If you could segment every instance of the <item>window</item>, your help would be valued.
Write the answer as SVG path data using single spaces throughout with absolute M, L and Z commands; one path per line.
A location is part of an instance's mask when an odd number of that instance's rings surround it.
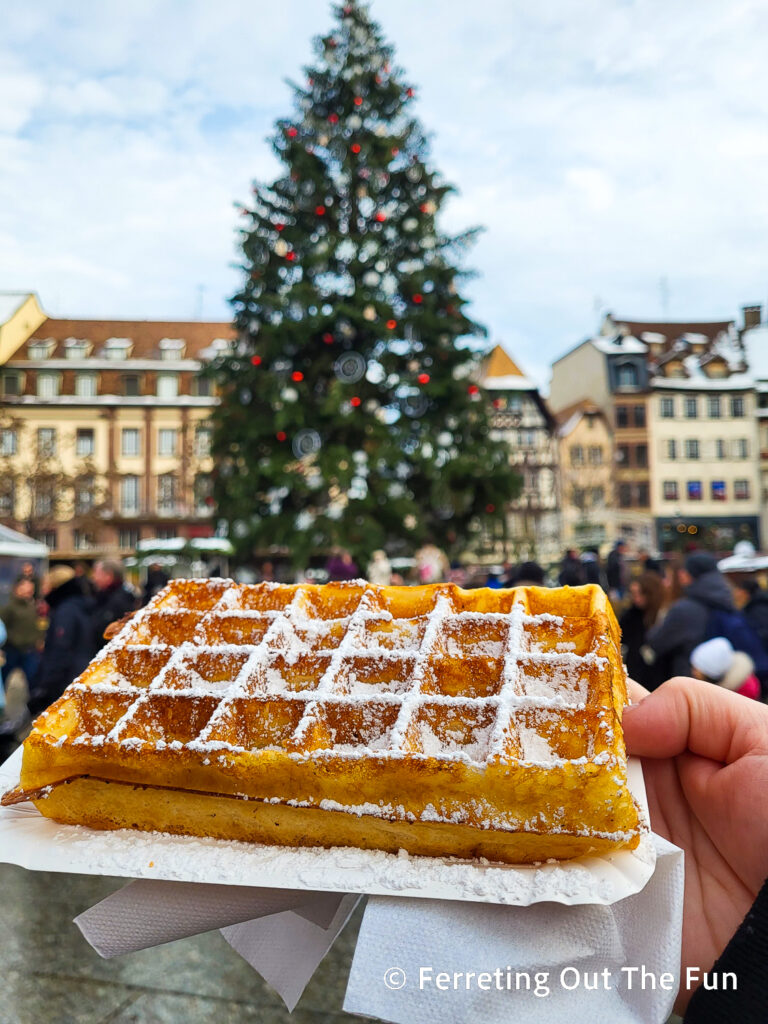
M 601 508 L 605 506 L 605 490 L 603 486 L 591 487 L 591 504 L 593 508 Z
M 211 452 L 212 432 L 210 427 L 198 426 L 195 432 L 195 455 L 199 458 L 204 458 L 210 456 Z
M 20 373 L 16 372 L 4 372 L 1 379 L 2 386 L 2 393 L 3 397 L 17 397 L 21 395 L 22 389 L 22 378 Z
M 711 498 L 715 501 L 727 501 L 726 485 L 725 481 L 719 480 L 713 480 L 711 483 Z
M 32 533 L 33 539 L 46 545 L 51 550 L 55 550 L 57 546 L 57 532 L 54 528 L 49 530 L 37 530 Z
M 177 439 L 178 431 L 173 428 L 161 428 L 159 431 L 158 446 L 158 456 L 175 456 L 177 453 Z
M 619 387 L 637 387 L 639 383 L 638 369 L 633 363 L 625 363 L 618 366 L 617 375 L 617 383 Z
M 122 428 L 122 455 L 128 457 L 134 457 L 140 455 L 140 431 L 136 428 Z
M 211 513 L 213 502 L 213 482 L 210 474 L 199 474 L 195 477 L 194 486 L 194 492 L 195 510 L 198 515 L 205 515 Z
M 65 341 L 65 359 L 85 359 L 89 355 L 91 348 L 90 343 L 86 340 L 70 338 Z
M 95 503 L 95 490 L 94 479 L 90 476 L 85 476 L 76 481 L 75 486 L 75 514 L 79 516 L 85 515 L 92 511 Z
M 185 350 L 185 342 L 181 339 L 176 339 L 164 338 L 159 343 L 161 360 L 166 361 L 180 360 L 184 358 Z
M 580 466 L 584 465 L 584 451 L 581 445 L 573 445 L 570 450 L 570 460 L 572 466 Z
M 675 405 L 673 397 L 662 397 L 660 400 L 660 414 L 661 418 L 674 418 L 675 414 Z
M 178 395 L 178 374 L 173 374 L 163 373 L 157 375 L 157 397 L 164 399 L 176 398 Z
M 689 396 L 684 399 L 684 414 L 686 418 L 697 418 L 698 414 L 698 402 L 696 397 Z
M 646 409 L 644 405 L 635 405 L 633 408 L 633 420 L 635 428 L 644 428 L 646 425 Z
M 53 458 L 56 454 L 56 428 L 38 428 L 37 433 L 37 450 L 38 458 L 42 459 Z
M 118 542 L 120 549 L 126 549 L 135 550 L 140 539 L 140 531 L 137 529 L 120 529 Z
M 674 439 L 668 439 L 666 443 L 666 452 L 668 460 L 675 460 L 677 457 L 677 441 Z
M 48 481 L 38 481 L 33 488 L 33 502 L 34 514 L 38 517 L 45 517 L 49 516 L 53 513 L 54 503 L 54 490 L 52 482 Z
M 734 418 L 742 418 L 745 414 L 745 402 L 743 397 L 739 396 L 731 396 L 730 405 L 731 416 Z
M 746 500 L 750 498 L 750 482 L 746 479 L 738 479 L 734 481 L 734 496 L 736 500 Z
M 42 372 L 37 374 L 36 389 L 37 397 L 46 400 L 50 400 L 59 396 L 60 388 L 60 375 L 57 373 Z
M 623 405 L 616 405 L 616 424 L 617 428 L 626 428 L 629 424 L 629 410 L 627 406 Z
M 647 482 L 641 482 L 637 484 L 637 505 L 641 507 L 646 507 L 650 505 L 649 486 Z
M 734 447 L 734 457 L 738 459 L 748 459 L 748 443 L 747 439 L 738 439 L 734 441 L 733 449 Z
M 685 459 L 696 460 L 700 458 L 700 444 L 698 439 L 686 439 L 684 443 Z
M 632 489 L 631 484 L 625 483 L 627 484 L 620 484 L 618 490 L 620 508 L 627 508 L 632 506 Z
M 134 475 L 123 476 L 120 482 L 120 512 L 124 515 L 137 515 L 140 510 L 140 481 L 138 476 Z
M 158 488 L 157 509 L 159 514 L 174 514 L 177 510 L 176 506 L 177 498 L 177 482 L 176 477 L 172 474 L 163 474 L 158 477 Z
M 5 478 L 0 481 L 0 517 L 7 518 L 13 518 L 15 507 L 15 482 L 11 479 Z
M 687 496 L 689 500 L 702 500 L 703 494 L 701 481 L 696 480 L 687 482 Z
M 79 372 L 75 374 L 75 395 L 79 397 L 90 398 L 97 396 L 97 374 L 92 372 Z
M 603 461 L 603 449 L 598 446 L 591 446 L 589 450 L 589 461 L 590 465 L 597 466 L 601 465 Z
M 95 449 L 95 445 L 94 430 L 90 428 L 82 428 L 77 430 L 76 435 L 76 455 L 79 457 L 84 457 L 93 456 Z
M 586 507 L 586 488 L 574 486 L 572 492 L 572 503 L 574 507 L 581 510 Z
M 726 446 L 725 441 L 721 439 L 717 439 L 715 442 L 715 450 L 716 458 L 721 459 L 726 458 Z
M 141 383 L 140 376 L 135 374 L 131 374 L 122 376 L 123 395 L 127 397 L 138 397 L 141 393 Z
M 76 550 L 80 551 L 91 550 L 94 546 L 94 537 L 92 532 L 76 528 L 73 532 L 73 545 Z
M 629 467 L 631 463 L 630 456 L 631 451 L 629 445 L 619 445 L 617 448 L 617 461 L 620 467 Z
M 52 352 L 55 346 L 55 341 L 51 340 L 44 340 L 42 341 L 36 340 L 29 343 L 27 351 L 28 358 L 31 360 L 43 360 L 48 358 Z
M 721 418 L 721 397 L 718 395 L 710 395 L 707 400 L 708 406 L 708 416 L 711 418 Z
M 642 468 L 646 468 L 648 465 L 648 449 L 647 444 L 639 444 L 635 446 L 635 466 Z
M 129 357 L 132 347 L 131 340 L 127 338 L 109 338 L 106 342 L 102 351 L 102 355 L 106 359 L 113 361 L 125 360 Z
M 663 481 L 663 499 L 669 501 L 674 501 L 678 500 L 678 485 L 676 481 Z
M 175 527 L 158 527 L 156 531 L 156 538 L 162 540 L 176 539 L 178 532 Z
M 212 381 L 208 377 L 198 376 L 192 380 L 192 394 L 201 397 L 211 397 L 213 393 Z
M 14 456 L 17 452 L 17 437 L 15 429 L 9 428 L 2 428 L 0 431 L 0 456 Z

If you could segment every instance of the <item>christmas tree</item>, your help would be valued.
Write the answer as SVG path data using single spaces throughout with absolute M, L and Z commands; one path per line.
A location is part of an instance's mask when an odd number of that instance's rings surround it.
M 215 503 L 240 557 L 275 546 L 290 550 L 297 565 L 339 543 L 363 560 L 376 548 L 405 552 L 429 538 L 453 552 L 467 548 L 472 533 L 503 520 L 505 504 L 519 487 L 503 444 L 489 437 L 488 401 L 472 378 L 477 348 L 457 340 L 484 333 L 467 315 L 457 284 L 465 275 L 458 265 L 474 231 L 452 238 L 438 231 L 437 214 L 452 189 L 429 165 L 427 136 L 410 111 L 414 94 L 363 2 L 337 6 L 334 31 L 315 41 L 317 59 L 295 91 L 295 116 L 277 122 L 272 144 L 286 171 L 271 184 L 254 184 L 252 202 L 241 208 L 244 284 L 233 300 L 238 340 L 233 352 L 213 364 L 222 398 L 214 417 Z

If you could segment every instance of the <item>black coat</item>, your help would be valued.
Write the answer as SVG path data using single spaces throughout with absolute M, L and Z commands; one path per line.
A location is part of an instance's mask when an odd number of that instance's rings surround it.
M 83 595 L 79 580 L 74 578 L 52 591 L 46 598 L 50 611 L 49 623 L 39 670 L 30 698 L 30 709 L 35 713 L 42 710 L 59 697 L 67 686 L 84 670 L 91 658 L 92 634 L 88 601 Z
M 95 605 L 92 620 L 92 654 L 97 653 L 106 643 L 103 634 L 109 625 L 136 609 L 136 600 L 121 582 L 113 584 L 104 590 L 98 591 L 95 597 Z
M 757 635 L 766 651 L 768 651 L 768 591 L 759 591 L 754 595 L 743 609 L 744 617 Z
M 666 616 L 649 631 L 648 642 L 656 654 L 658 663 L 667 677 L 678 675 L 691 675 L 690 654 L 705 638 L 708 617 L 714 608 L 732 612 L 734 608 L 730 587 L 720 572 L 715 569 L 693 580 L 686 590 L 685 596 L 672 604 Z
M 576 558 L 566 557 L 562 560 L 558 579 L 560 586 L 576 586 L 583 585 L 585 581 L 585 575 L 584 568 L 580 560 Z

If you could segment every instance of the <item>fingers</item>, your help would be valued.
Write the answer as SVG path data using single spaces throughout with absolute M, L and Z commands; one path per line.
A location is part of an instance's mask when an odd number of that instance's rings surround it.
M 768 751 L 768 707 L 707 682 L 677 676 L 623 712 L 623 726 L 628 753 L 648 757 L 674 757 L 686 750 L 722 763 L 730 763 L 750 751 Z

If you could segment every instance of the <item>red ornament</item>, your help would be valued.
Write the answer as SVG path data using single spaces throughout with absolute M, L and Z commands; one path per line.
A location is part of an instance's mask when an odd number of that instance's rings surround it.
M 279 431 L 276 433 L 276 437 L 278 441 L 283 442 L 287 439 L 287 434 L 283 431 Z
M 326 212 L 326 208 L 322 205 L 318 205 L 315 209 L 316 216 L 323 216 Z
M 414 89 L 410 87 L 406 89 L 406 96 L 409 98 L 413 98 L 414 94 Z
M 450 315 L 454 315 L 456 311 L 455 307 L 451 304 L 450 304 L 446 306 L 446 312 Z
M 296 255 L 294 251 L 290 251 L 288 252 L 287 252 L 285 257 L 287 261 L 291 262 L 295 261 L 296 257 Z
M 418 375 L 417 379 L 420 384 L 425 384 L 429 383 L 430 379 L 430 375 L 426 373 L 422 373 Z
M 277 222 L 274 226 L 276 231 L 281 232 L 284 230 L 285 225 L 281 222 Z
M 397 326 L 397 321 L 394 319 L 389 319 L 386 323 L 386 327 L 390 330 L 394 330 Z
M 395 147 L 394 147 L 391 152 L 392 152 L 392 156 L 395 156 L 399 154 L 399 148 Z
M 375 215 L 374 219 L 378 222 L 382 223 L 386 221 L 386 214 L 382 211 L 378 211 Z
M 300 371 L 294 371 L 291 376 L 291 379 L 295 382 L 301 382 L 304 378 L 304 374 Z
M 329 345 L 333 343 L 334 339 L 333 334 L 327 332 L 322 335 L 322 339 L 325 344 Z
M 427 203 L 424 203 L 420 205 L 420 211 L 423 213 L 428 213 L 429 211 L 429 207 Z
M 416 293 L 413 297 L 413 302 L 416 304 L 421 304 L 423 301 L 423 297 L 420 293 Z
M 262 361 L 262 357 L 258 355 L 254 355 L 251 359 L 252 365 L 257 366 L 261 365 Z
M 361 398 L 357 396 L 353 396 L 350 400 L 351 406 L 355 407 L 359 407 L 361 404 Z
M 298 130 L 294 127 L 292 125 L 287 131 L 287 135 L 291 138 L 295 138 L 298 134 Z
M 486 505 L 486 511 L 489 515 L 495 512 L 495 505 L 492 503 L 490 503 Z
M 309 86 L 313 86 L 314 84 L 314 79 L 310 77 L 307 81 Z
M 212 496 L 208 496 L 204 499 L 204 503 L 209 507 L 213 506 L 214 502 L 214 500 Z
M 503 400 L 498 398 L 493 400 L 493 404 L 494 408 L 498 409 L 502 408 L 503 404 Z
M 328 118 L 329 123 L 333 124 L 337 124 L 339 120 L 339 116 L 335 113 L 331 113 Z
M 356 143 L 355 143 L 350 146 L 352 152 L 356 154 L 360 154 L 361 148 L 360 144 Z
M 354 104 L 357 106 L 361 106 L 363 103 L 363 98 L 359 96 L 358 96 L 354 98 Z
M 467 389 L 468 393 L 473 396 L 479 394 L 479 387 L 474 384 L 470 384 Z

